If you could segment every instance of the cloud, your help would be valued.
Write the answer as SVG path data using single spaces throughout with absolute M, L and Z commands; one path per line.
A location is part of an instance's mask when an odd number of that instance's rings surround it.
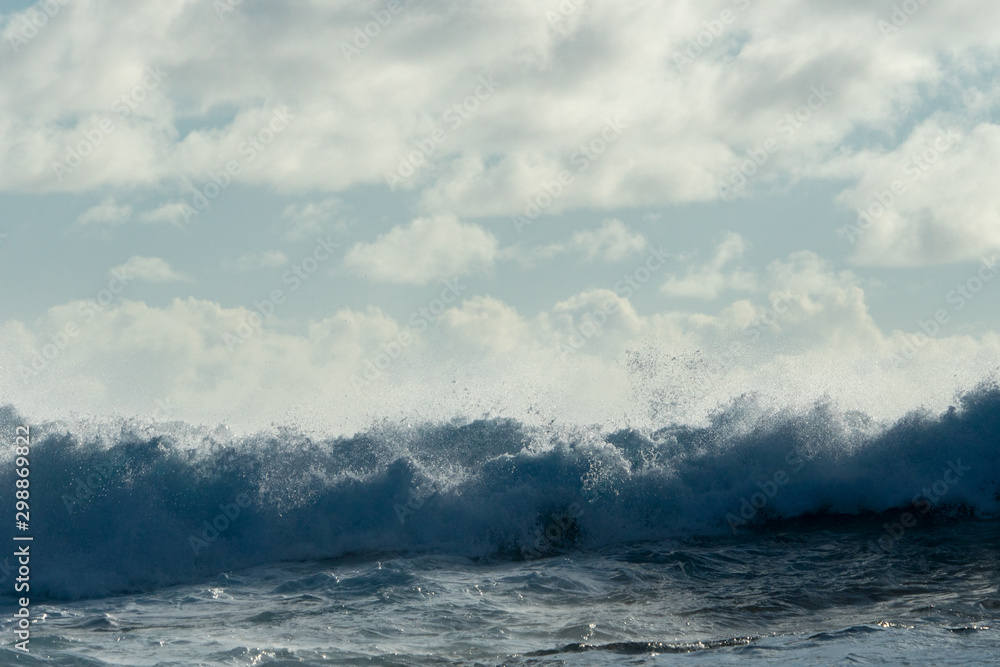
M 0 101 L 0 188 L 82 192 L 107 187 L 158 189 L 203 180 L 234 160 L 241 169 L 233 182 L 291 192 L 342 193 L 357 187 L 385 188 L 386 174 L 420 150 L 423 165 L 411 181 L 423 215 L 452 214 L 464 217 L 521 213 L 531 201 L 552 197 L 546 213 L 587 206 L 596 209 L 716 201 L 721 187 L 771 138 L 777 147 L 747 189 L 751 191 L 832 175 L 826 166 L 842 152 L 871 150 L 867 137 L 893 132 L 901 118 L 924 117 L 948 80 L 985 81 L 997 66 L 1000 36 L 987 28 L 1000 20 L 1000 7 L 967 2 L 928 3 L 894 35 L 884 38 L 877 26 L 893 13 L 883 4 L 789 0 L 778 7 L 751 3 L 723 3 L 736 17 L 693 58 L 683 54 L 719 12 L 693 0 L 644 5 L 640 11 L 624 11 L 610 0 L 580 4 L 568 19 L 552 25 L 545 3 L 471 4 L 449 0 L 407 8 L 351 63 L 329 50 L 371 19 L 366 9 L 335 3 L 303 3 L 287 8 L 279 30 L 266 7 L 247 5 L 219 32 L 191 28 L 219 23 L 210 4 L 168 2 L 155 8 L 98 1 L 70 6 L 0 71 L 0 89 L 14 91 Z M 929 223 L 908 222 L 901 234 L 939 232 L 950 215 L 969 214 L 986 221 L 988 202 L 964 207 L 957 202 L 931 209 Z M 283 105 L 296 118 L 249 161 L 240 150 Z M 447 113 L 474 94 L 486 72 L 504 83 L 455 127 Z M 65 163 L 105 119 L 114 125 L 71 173 L 58 178 L 52 164 Z M 160 80 L 126 115 L 109 104 L 146 82 L 161 66 Z M 313 233 L 325 214 L 293 210 L 290 235 Z M 955 100 L 956 113 L 985 113 L 996 106 L 984 95 Z M 806 107 L 815 87 L 826 85 L 833 95 L 814 111 Z M 928 202 L 958 182 L 943 176 L 939 184 L 927 187 Z M 12 36 L 25 12 L 10 13 L 4 35 Z M 618 117 L 626 127 L 612 142 L 605 130 Z M 573 179 L 555 195 L 548 193 L 563 171 Z M 968 147 L 970 164 L 990 164 L 991 155 L 974 156 Z M 260 54 L 253 61 L 239 57 L 250 45 Z M 136 26 L 128 35 L 112 31 L 117 24 Z M 448 133 L 445 145 L 434 142 L 435 129 Z M 804 107 L 809 119 L 787 123 Z M 220 123 L 218 109 L 232 110 Z
M 0 354 L 9 361 L 0 368 L 0 392 L 16 393 L 24 413 L 51 419 L 77 414 L 150 414 L 164 404 L 175 406 L 169 418 L 212 423 L 223 421 L 239 429 L 265 428 L 276 422 L 350 432 L 385 417 L 385 407 L 425 419 L 447 419 L 459 414 L 498 413 L 545 424 L 552 420 L 610 423 L 623 418 L 632 426 L 656 428 L 675 420 L 702 419 L 720 404 L 746 392 L 774 398 L 783 406 L 805 405 L 822 398 L 887 419 L 921 404 L 931 409 L 948 406 L 956 389 L 968 389 L 1000 360 L 1000 336 L 991 332 L 978 337 L 944 332 L 920 340 L 908 332 L 881 332 L 868 315 L 863 290 L 850 272 L 837 272 L 813 253 L 801 252 L 771 263 L 761 280 L 767 296 L 732 303 L 719 314 L 671 311 L 640 315 L 629 301 L 608 290 L 586 290 L 528 316 L 495 297 L 474 296 L 451 306 L 419 329 L 376 308 L 342 309 L 296 332 L 277 327 L 251 309 L 188 298 L 159 307 L 122 299 L 98 310 L 93 302 L 73 302 L 51 308 L 32 326 L 13 320 L 0 324 Z M 52 334 L 67 330 L 74 323 L 72 341 L 53 355 Z M 915 355 L 899 364 L 900 351 L 910 341 L 920 341 Z M 373 378 L 359 387 L 352 381 L 367 374 Z
M 930 396 L 950 398 L 952 379 L 997 363 L 997 335 L 943 335 L 923 346 L 911 368 L 890 367 L 908 332 L 882 332 L 870 316 L 861 278 L 806 250 L 751 266 L 742 237 L 731 233 L 715 251 L 665 278 L 662 294 L 691 300 L 660 313 L 644 291 L 641 310 L 614 292 L 590 289 L 557 272 L 573 252 L 593 262 L 618 262 L 645 248 L 646 238 L 615 218 L 593 228 L 549 237 L 545 216 L 575 210 L 596 221 L 631 209 L 649 225 L 697 224 L 727 209 L 709 207 L 737 174 L 747 179 L 743 195 L 778 194 L 809 180 L 809 207 L 833 189 L 849 223 L 877 200 L 885 211 L 852 238 L 852 259 L 860 265 L 913 266 L 966 261 L 1000 248 L 1000 201 L 984 181 L 1000 158 L 1000 98 L 994 78 L 1000 56 L 1000 3 L 925 2 L 899 31 L 886 38 L 877 24 L 892 14 L 889 4 L 806 0 L 639 3 L 588 0 L 554 25 L 548 14 L 557 3 L 412 2 L 350 63 L 336 47 L 371 20 L 370 7 L 342 2 L 287 3 L 279 21 L 265 3 L 245 3 L 221 25 L 211 4 L 177 0 L 141 4 L 93 0 L 69 4 L 0 69 L 0 190 L 24 194 L 78 193 L 79 211 L 114 192 L 76 218 L 80 227 L 106 229 L 132 223 L 184 225 L 194 189 L 229 188 L 211 207 L 223 224 L 183 230 L 183 242 L 195 245 L 262 230 L 236 226 L 270 219 L 286 241 L 309 240 L 347 222 L 345 199 L 371 219 L 410 214 L 352 241 L 342 268 L 376 282 L 419 286 L 463 274 L 488 273 L 499 263 L 548 264 L 536 277 L 559 295 L 515 281 L 440 308 L 406 347 L 397 342 L 410 325 L 402 289 L 385 298 L 404 312 L 361 305 L 329 314 L 339 301 L 362 304 L 375 292 L 326 293 L 321 303 L 301 301 L 287 312 L 323 318 L 279 329 L 270 318 L 233 351 L 224 340 L 253 318 L 250 310 L 184 299 L 162 308 L 120 300 L 100 311 L 79 302 L 53 307 L 36 321 L 0 323 L 2 357 L 32 364 L 68 320 L 95 311 L 94 321 L 45 375 L 27 384 L 5 363 L 0 370 L 0 390 L 58 414 L 79 409 L 138 409 L 160 390 L 179 400 L 184 418 L 217 420 L 238 405 L 245 419 L 269 423 L 301 409 L 341 427 L 390 406 L 401 413 L 427 397 L 462 396 L 441 412 L 471 414 L 463 400 L 472 394 L 490 410 L 525 400 L 536 414 L 549 405 L 563 421 L 649 413 L 657 429 L 675 416 L 651 403 L 714 405 L 728 392 L 784 390 L 797 400 L 841 382 L 844 404 L 881 410 L 883 401 L 910 407 Z M 227 258 L 223 265 L 233 271 L 315 267 L 306 250 L 290 258 L 275 250 Z M 160 258 L 135 256 L 118 268 L 140 281 L 188 280 Z M 353 378 L 381 355 L 396 355 L 369 394 L 351 395 Z M 954 129 L 962 138 L 925 168 L 906 166 Z M 389 192 L 386 177 L 404 160 L 421 163 L 402 191 Z M 513 213 L 538 220 L 515 246 L 508 218 Z M 0 40 L 9 46 L 25 13 L 5 14 Z M 724 6 L 736 16 L 715 35 L 706 27 Z M 172 248 L 182 229 L 142 230 Z M 484 75 L 503 82 L 488 99 L 475 96 Z M 231 304 L 243 292 L 221 285 L 210 295 Z M 278 133 L 268 125 L 285 108 L 290 122 Z M 658 376 L 675 389 L 650 393 L 647 386 Z M 164 203 L 140 212 L 123 203 L 153 200 Z M 771 224 L 754 241 L 765 244 L 782 226 Z
M 160 258 L 139 256 L 132 257 L 123 264 L 112 269 L 109 273 L 123 275 L 130 279 L 135 279 L 154 283 L 185 281 L 190 279 L 175 272 L 166 261 Z
M 77 217 L 76 224 L 81 225 L 103 225 L 111 227 L 122 225 L 131 218 L 133 208 L 129 205 L 118 205 L 114 197 L 110 195 L 100 203 L 88 209 Z
M 844 346 L 849 337 L 857 347 L 878 346 L 881 336 L 878 327 L 869 313 L 864 291 L 857 276 L 849 271 L 835 271 L 827 261 L 810 251 L 796 251 L 786 259 L 776 260 L 768 264 L 762 284 L 767 291 L 767 301 L 754 307 L 752 325 L 786 336 L 784 343 L 792 347 L 827 345 L 832 348 Z
M 145 224 L 171 224 L 179 226 L 190 218 L 192 208 L 184 202 L 175 202 L 164 204 L 154 209 L 141 212 L 133 216 L 133 205 L 118 205 L 114 196 L 109 196 L 100 203 L 92 207 L 76 218 L 76 224 L 80 225 L 114 227 L 123 225 L 132 220 Z
M 286 207 L 282 213 L 282 218 L 285 238 L 289 240 L 298 240 L 319 234 L 325 230 L 327 223 L 344 210 L 344 204 L 339 198 L 328 198 L 319 202 L 310 202 L 302 204 L 293 204 Z
M 397 226 L 371 243 L 358 243 L 349 250 L 343 263 L 346 269 L 360 275 L 366 276 L 378 282 L 415 284 L 422 285 L 456 276 L 485 271 L 491 267 L 497 254 L 498 242 L 494 235 L 477 225 L 461 222 L 454 215 L 416 218 L 408 225 Z
M 638 315 L 630 301 L 607 289 L 598 289 L 585 291 L 553 305 L 551 311 L 542 315 L 542 320 L 553 336 L 555 349 L 564 360 L 567 355 L 581 353 L 593 356 L 613 357 L 624 352 L 629 343 L 642 335 L 651 333 L 655 326 Z M 675 344 L 680 342 L 676 336 L 670 335 L 662 338 Z
M 615 219 L 604 220 L 600 228 L 594 231 L 581 231 L 574 234 L 572 238 L 572 244 L 578 250 L 589 260 L 598 259 L 609 262 L 619 261 L 634 253 L 642 252 L 646 248 L 647 242 L 642 234 L 630 232 L 627 227 L 621 220 Z
M 702 266 L 689 269 L 683 277 L 670 276 L 661 287 L 662 292 L 674 297 L 700 299 L 715 299 L 723 292 L 728 290 L 745 291 L 754 291 L 757 287 L 757 277 L 751 272 L 737 268 L 728 270 L 729 265 L 742 257 L 746 244 L 740 235 L 730 232 L 716 249 L 715 255 L 710 262 Z
M 154 209 L 142 212 L 137 217 L 137 222 L 148 224 L 168 224 L 179 226 L 189 221 L 193 213 L 192 207 L 185 202 L 171 202 L 162 205 Z
M 502 351 L 510 351 L 519 345 L 529 333 L 529 324 L 522 319 L 514 308 L 495 298 L 483 296 L 477 296 L 463 301 L 460 307 L 451 308 L 442 315 L 441 322 L 458 338 L 474 346 Z
M 838 168 L 859 175 L 859 184 L 841 193 L 838 201 L 852 208 L 856 220 L 841 227 L 841 235 L 854 246 L 853 260 L 858 264 L 884 266 L 916 266 L 982 259 L 985 254 L 1000 249 L 1000 194 L 993 188 L 982 187 L 983 174 L 990 172 L 1000 159 L 1000 125 L 981 123 L 968 132 L 937 121 L 928 121 L 915 129 L 906 140 L 888 152 L 871 151 L 843 161 Z
M 223 259 L 222 266 L 226 271 L 243 272 L 279 268 L 286 265 L 288 261 L 287 257 L 283 252 L 276 250 L 271 250 L 258 253 L 249 253 L 241 255 L 235 259 Z

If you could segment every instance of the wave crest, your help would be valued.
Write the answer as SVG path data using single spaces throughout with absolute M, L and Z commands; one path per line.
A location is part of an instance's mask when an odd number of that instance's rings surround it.
M 577 427 L 539 429 L 502 419 L 419 426 L 385 426 L 351 437 L 315 439 L 288 427 L 244 438 L 178 424 L 149 427 L 108 423 L 70 428 L 55 424 L 35 426 L 31 457 L 32 593 L 60 597 L 94 596 L 175 584 L 227 570 L 277 561 L 334 557 L 349 553 L 431 551 L 471 556 L 521 558 L 626 541 L 745 532 L 769 521 L 815 515 L 878 513 L 902 507 L 917 512 L 964 512 L 987 518 L 1000 515 L 1000 388 L 986 385 L 962 397 L 956 406 L 939 416 L 916 411 L 891 426 L 880 426 L 861 414 L 839 412 L 827 403 L 799 412 L 764 409 L 751 398 L 739 399 L 701 427 L 674 426 L 653 432 Z M 10 407 L 0 410 L 0 424 L 12 433 L 19 416 Z M 1 476 L 13 488 L 13 453 L 8 451 Z M 12 576 L 9 560 L 0 565 L 0 578 Z M 6 526 L 15 523 L 11 507 Z

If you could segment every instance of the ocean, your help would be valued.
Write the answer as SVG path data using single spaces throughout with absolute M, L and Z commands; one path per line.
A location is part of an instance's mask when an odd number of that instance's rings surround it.
M 804 410 L 767 407 L 746 396 L 715 412 L 705 423 L 638 430 L 579 424 L 530 424 L 507 418 L 458 419 L 445 423 L 384 422 L 352 436 L 323 437 L 289 424 L 251 435 L 179 423 L 97 420 L 30 424 L 30 528 L 16 529 L 14 432 L 25 421 L 11 406 L 0 410 L 0 426 L 10 441 L 1 459 L 8 544 L 1 561 L 0 665 L 511 665 L 697 664 L 926 665 L 1000 664 L 1000 388 L 983 386 L 964 394 L 942 415 L 916 410 L 892 424 L 822 402 Z M 29 574 L 20 571 L 15 550 L 30 544 Z M 19 577 L 31 590 L 14 592 Z

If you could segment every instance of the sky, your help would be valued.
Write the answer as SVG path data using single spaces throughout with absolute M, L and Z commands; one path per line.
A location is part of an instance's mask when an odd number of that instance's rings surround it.
M 697 421 L 740 395 L 778 406 L 826 401 L 885 420 L 916 408 L 937 409 L 979 382 L 996 378 L 1000 353 L 1000 192 L 989 183 L 1000 155 L 999 6 L 983 2 L 811 0 L 453 2 L 449 0 L 190 1 L 0 1 L 0 281 L 0 400 L 39 420 L 115 415 L 253 429 L 286 424 L 349 432 L 383 419 L 425 420 L 488 416 L 656 427 L 671 421 Z

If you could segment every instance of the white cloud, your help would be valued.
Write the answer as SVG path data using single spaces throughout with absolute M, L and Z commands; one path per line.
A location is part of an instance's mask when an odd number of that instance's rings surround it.
M 553 336 L 555 348 L 563 359 L 570 354 L 581 352 L 590 355 L 613 357 L 622 351 L 642 333 L 647 333 L 654 328 L 637 314 L 630 301 L 607 289 L 588 290 L 554 304 L 549 313 L 543 313 L 542 320 Z M 663 338 L 674 343 L 679 342 L 675 335 Z
M 615 219 L 604 220 L 600 228 L 594 231 L 581 231 L 574 234 L 572 238 L 572 242 L 576 249 L 582 252 L 587 259 L 601 259 L 608 262 L 619 261 L 634 253 L 642 252 L 648 243 L 642 234 L 630 232 L 628 228 L 621 220 Z
M 489 348 L 501 351 L 509 351 L 521 344 L 529 333 L 529 325 L 518 314 L 514 308 L 495 298 L 479 296 L 466 300 L 458 307 L 450 309 L 442 315 L 441 320 L 457 337 L 475 346 Z
M 179 226 L 191 220 L 191 218 L 195 211 L 190 205 L 185 202 L 169 202 L 154 209 L 142 212 L 137 217 L 137 222 L 148 224 L 168 224 Z
M 683 277 L 670 276 L 661 288 L 662 292 L 675 297 L 701 299 L 715 299 L 723 292 L 728 290 L 745 291 L 754 291 L 757 287 L 757 278 L 752 272 L 737 268 L 729 269 L 729 265 L 742 257 L 746 246 L 742 237 L 734 233 L 729 233 L 716 249 L 716 254 L 710 262 L 702 266 L 689 269 Z
M 145 224 L 171 224 L 179 226 L 190 218 L 193 210 L 189 205 L 183 202 L 173 202 L 133 215 L 134 210 L 132 205 L 125 204 L 119 205 L 114 196 L 109 196 L 100 203 L 92 207 L 76 218 L 76 223 L 80 225 L 115 227 L 125 224 L 132 220 Z
M 160 258 L 139 256 L 132 257 L 123 264 L 111 270 L 111 274 L 123 275 L 129 280 L 135 279 L 150 282 L 170 282 L 185 281 L 189 278 L 175 272 L 166 261 Z
M 422 285 L 460 275 L 481 272 L 490 268 L 497 254 L 497 240 L 493 235 L 478 225 L 460 222 L 455 216 L 434 216 L 414 219 L 409 225 L 401 225 L 380 236 L 373 243 L 358 243 L 349 250 L 343 263 L 346 269 L 379 282 L 406 283 Z
M 126 223 L 131 217 L 133 208 L 129 205 L 118 205 L 114 197 L 110 195 L 100 203 L 88 209 L 77 217 L 76 223 L 80 225 L 96 225 L 117 226 Z
M 249 253 L 241 255 L 235 259 L 223 259 L 222 266 L 225 270 L 239 272 L 245 272 L 268 269 L 280 268 L 288 263 L 288 258 L 283 252 L 276 250 L 270 250 L 259 253 Z
M 233 160 L 243 167 L 233 181 L 291 191 L 339 193 L 357 186 L 385 186 L 385 175 L 438 129 L 448 131 L 447 142 L 430 153 L 412 183 L 424 212 L 469 216 L 519 213 L 565 170 L 573 177 L 546 211 L 711 201 L 749 154 L 773 137 L 780 145 L 750 189 L 821 176 L 846 139 L 895 128 L 899 119 L 921 114 L 944 80 L 989 75 L 996 66 L 1000 35 L 988 28 L 1000 21 L 1000 6 L 972 2 L 928 3 L 896 34 L 883 38 L 877 24 L 891 15 L 890 8 L 878 3 L 817 3 L 813 1 L 709 5 L 691 0 L 638 6 L 625 11 L 612 0 L 588 1 L 557 27 L 549 24 L 546 3 L 469 4 L 450 0 L 409 8 L 378 36 L 378 43 L 348 63 L 328 46 L 349 39 L 354 27 L 371 20 L 365 8 L 337 3 L 306 3 L 289 8 L 277 30 L 269 11 L 248 5 L 219 31 L 190 29 L 219 23 L 210 5 L 167 1 L 152 8 L 99 1 L 70 6 L 0 72 L 0 89 L 13 92 L 0 100 L 0 185 L 9 189 L 84 191 L 106 186 L 159 188 L 179 182 L 201 182 Z M 723 6 L 735 12 L 735 22 L 692 62 L 679 71 L 675 60 Z M 504 84 L 454 131 L 443 114 L 474 93 L 482 74 L 493 73 Z M 59 181 L 51 167 L 107 118 L 115 124 L 78 167 Z M 250 161 L 239 151 L 242 143 L 259 133 L 281 104 L 296 118 Z M 147 79 L 147 67 L 163 67 L 163 79 L 128 116 L 112 111 L 109 103 Z M 812 88 L 826 83 L 834 95 L 793 132 L 781 132 L 777 123 L 809 100 Z M 935 221 L 963 213 L 987 220 L 985 207 L 959 205 L 931 210 Z M 606 120 L 620 116 L 628 126 L 613 143 L 601 142 Z M 314 229 L 318 219 L 303 211 L 301 233 Z M 967 104 L 979 114 L 990 98 L 988 92 Z M 955 180 L 945 178 L 927 193 L 945 194 Z M 220 125 L 214 113 L 233 108 L 232 118 Z M 18 14 L 11 14 L 4 36 L 16 30 Z M 260 55 L 250 61 L 239 56 L 251 47 Z M 135 26 L 127 35 L 113 30 L 120 23 Z M 969 162 L 991 164 L 986 154 Z
M 288 205 L 281 214 L 285 231 L 285 238 L 289 240 L 298 240 L 319 234 L 324 231 L 329 222 L 342 212 L 344 207 L 343 202 L 337 198 L 328 198 L 322 201 Z
M 1000 249 L 1000 193 L 995 188 L 983 187 L 984 174 L 990 173 L 1000 159 L 1000 125 L 982 123 L 968 132 L 930 120 L 916 129 L 905 141 L 889 152 L 866 152 L 843 161 L 837 168 L 861 175 L 858 184 L 842 193 L 839 201 L 851 207 L 855 220 L 841 228 L 842 235 L 855 246 L 854 260 L 859 264 L 889 266 L 915 266 L 965 260 L 979 260 L 987 253 Z
M 262 428 L 277 422 L 351 433 L 385 417 L 385 407 L 426 420 L 490 412 L 513 416 L 530 423 L 558 420 L 611 424 L 623 419 L 632 426 L 658 428 L 673 420 L 696 420 L 734 396 L 752 392 L 784 406 L 807 404 L 823 396 L 879 418 L 892 418 L 920 403 L 933 410 L 948 405 L 957 389 L 968 389 L 1000 360 L 1000 336 L 926 335 L 914 357 L 899 366 L 892 360 L 914 334 L 881 332 L 867 315 L 863 293 L 851 273 L 837 273 L 812 253 L 796 253 L 770 266 L 764 279 L 769 298 L 732 304 L 720 314 L 669 312 L 640 316 L 628 301 L 608 290 L 594 290 L 572 296 L 533 316 L 524 316 L 499 299 L 478 295 L 446 309 L 437 321 L 420 330 L 375 308 L 339 311 L 299 332 L 283 331 L 267 320 L 244 337 L 237 333 L 254 321 L 253 311 L 194 299 L 178 300 L 159 308 L 124 299 L 99 310 L 90 302 L 74 302 L 52 308 L 33 327 L 14 320 L 0 325 L 0 352 L 9 362 L 0 367 L 0 391 L 17 395 L 25 414 L 49 419 L 78 414 L 149 414 L 168 401 L 175 411 L 169 418 L 212 423 L 223 421 L 240 429 Z M 65 331 L 71 321 L 79 331 L 57 355 L 42 356 L 53 332 Z M 388 350 L 393 354 L 369 383 L 356 389 L 352 383 Z
M 868 310 L 864 292 L 857 277 L 849 271 L 835 272 L 828 262 L 812 252 L 800 251 L 791 254 L 787 259 L 773 261 L 767 267 L 764 285 L 768 291 L 767 301 L 754 308 L 754 320 L 752 324 L 796 338 L 796 345 L 821 346 L 825 344 L 831 347 L 844 346 L 846 336 L 859 347 L 878 346 L 881 335 Z
M 194 244 L 218 240 L 267 215 L 286 240 L 305 240 L 348 225 L 343 197 L 365 217 L 394 216 L 411 206 L 416 219 L 351 247 L 342 266 L 375 282 L 418 285 L 489 270 L 506 259 L 534 265 L 573 254 L 613 263 L 643 250 L 647 239 L 617 220 L 554 240 L 542 219 L 513 247 L 507 216 L 535 207 L 543 216 L 576 209 L 597 220 L 617 210 L 640 211 L 648 225 L 697 224 L 677 204 L 708 202 L 772 138 L 775 146 L 744 188 L 749 198 L 811 178 L 844 190 L 838 201 L 850 210 L 867 205 L 899 175 L 908 188 L 855 242 L 855 262 L 896 267 L 968 260 L 1000 247 L 1000 202 L 987 180 L 1000 156 L 999 102 L 994 75 L 1000 55 L 1000 5 L 964 0 L 925 3 L 900 31 L 885 39 L 876 25 L 892 13 L 887 3 L 784 0 L 779 3 L 681 0 L 661 4 L 589 0 L 556 27 L 546 17 L 559 1 L 496 3 L 412 3 L 350 64 L 335 47 L 371 19 L 369 6 L 341 2 L 290 3 L 277 23 L 265 3 L 245 3 L 221 25 L 211 4 L 179 0 L 132 3 L 69 2 L 39 36 L 0 66 L 0 190 L 24 193 L 71 192 L 89 203 L 116 192 L 77 217 L 77 225 L 103 229 L 134 223 L 183 226 L 192 190 L 229 178 L 226 194 L 200 215 L 231 227 L 143 230 L 171 248 L 179 236 Z M 324 319 L 279 326 L 272 317 L 232 350 L 225 340 L 253 320 L 252 311 L 189 298 L 159 308 L 120 298 L 99 310 L 86 301 L 55 306 L 34 321 L 0 323 L 0 390 L 45 419 L 75 412 L 143 412 L 156 398 L 173 399 L 180 418 L 267 426 L 273 422 L 362 428 L 391 411 L 427 419 L 509 410 L 505 414 L 588 421 L 622 420 L 661 428 L 683 409 L 710 408 L 734 393 L 774 391 L 800 401 L 829 393 L 844 404 L 880 415 L 948 399 L 1000 359 L 1000 337 L 941 331 L 898 369 L 891 358 L 913 339 L 909 332 L 880 330 L 869 313 L 861 280 L 809 251 L 750 267 L 742 237 L 732 234 L 714 252 L 665 280 L 663 294 L 691 299 L 682 309 L 649 313 L 645 292 L 641 309 L 612 291 L 576 287 L 540 303 L 548 289 L 572 283 L 569 275 L 537 291 L 517 284 L 494 285 L 499 294 L 468 294 L 414 331 L 399 293 L 387 297 L 403 313 L 362 306 L 328 313 L 342 299 L 365 304 L 366 294 L 326 293 L 318 304 L 299 292 L 279 317 L 311 312 Z M 231 251 L 228 270 L 301 269 L 310 256 Z M 137 280 L 169 283 L 188 279 L 160 258 L 136 256 L 115 270 Z M 905 164 L 952 127 L 965 137 L 911 182 Z M 674 62 L 724 6 L 737 20 L 680 70 Z M 422 150 L 438 129 L 445 131 L 401 193 L 388 194 L 385 173 Z M 487 72 L 503 83 L 455 126 L 445 113 L 471 98 Z M 392 361 L 364 391 L 354 391 L 351 379 L 391 351 Z M 72 320 L 82 331 L 54 361 L 41 356 Z M 145 80 L 154 81 L 127 114 L 110 106 Z M 277 110 L 288 108 L 288 127 L 262 135 Z M 20 18 L 4 15 L 1 42 L 8 45 Z M 502 215 L 496 236 L 473 216 Z M 803 107 L 822 85 L 832 93 L 814 108 Z M 150 201 L 168 202 L 143 212 L 119 201 Z M 39 375 L 17 373 L 40 358 L 45 368 Z M 243 292 L 212 292 L 229 304 Z M 753 238 L 764 244 L 775 225 Z M 233 163 L 240 173 L 220 176 Z

